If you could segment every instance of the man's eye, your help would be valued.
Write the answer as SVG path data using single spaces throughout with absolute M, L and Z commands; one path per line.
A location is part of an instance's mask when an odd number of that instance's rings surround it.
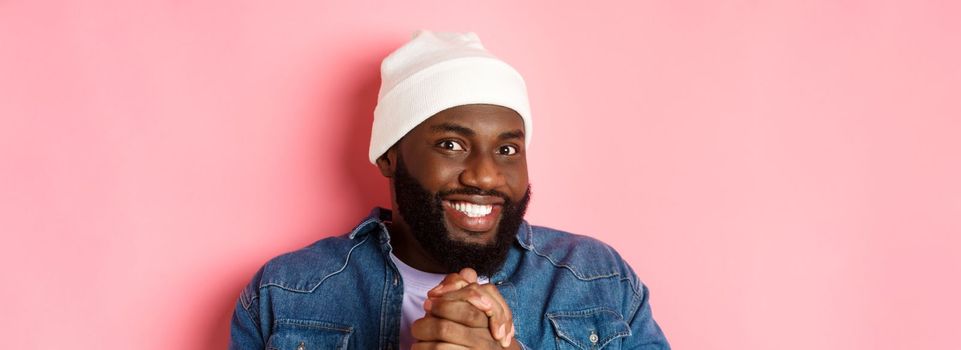
M 439 143 L 438 142 L 438 146 L 446 150 L 457 151 L 462 151 L 465 149 L 464 148 L 459 142 L 451 140 L 446 140 Z
M 498 151 L 500 155 L 512 155 L 517 153 L 518 151 L 517 147 L 510 145 L 504 145 L 506 146 L 501 146 Z

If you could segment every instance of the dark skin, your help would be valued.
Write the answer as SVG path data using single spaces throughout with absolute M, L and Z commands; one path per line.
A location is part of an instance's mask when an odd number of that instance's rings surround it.
M 486 191 L 494 190 L 505 194 L 514 201 L 521 201 L 528 187 L 528 180 L 523 119 L 514 110 L 500 106 L 476 104 L 455 107 L 439 112 L 416 127 L 376 161 L 383 176 L 393 179 L 398 155 L 402 155 L 408 171 L 426 189 L 433 193 L 442 191 L 472 187 Z M 512 341 L 514 332 L 512 316 L 506 303 L 494 285 L 478 285 L 476 272 L 467 268 L 457 273 L 448 274 L 443 282 L 428 294 L 428 300 L 425 304 L 425 317 L 414 322 L 412 326 L 413 335 L 418 341 L 412 349 L 467 349 L 502 348 L 519 349 L 518 343 Z M 395 216 L 390 228 L 395 255 L 410 266 L 426 272 L 445 273 L 446 269 L 421 247 L 400 215 Z M 452 239 L 477 244 L 490 244 L 496 236 L 500 217 L 495 217 L 493 226 L 481 229 L 444 214 L 445 225 Z M 443 201 L 461 201 L 498 206 L 499 197 L 492 196 L 473 196 L 453 195 Z M 399 213 L 396 199 L 392 189 L 393 212 Z

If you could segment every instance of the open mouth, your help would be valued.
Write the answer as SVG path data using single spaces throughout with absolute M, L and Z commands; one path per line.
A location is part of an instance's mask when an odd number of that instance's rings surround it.
M 480 203 L 464 200 L 451 199 L 453 200 L 443 200 L 443 205 L 448 221 L 454 226 L 470 233 L 483 233 L 492 231 L 496 225 L 499 218 L 502 207 L 501 203 Z
M 489 204 L 477 204 L 466 202 L 448 202 L 450 206 L 471 218 L 483 217 L 489 215 L 493 209 L 493 205 Z

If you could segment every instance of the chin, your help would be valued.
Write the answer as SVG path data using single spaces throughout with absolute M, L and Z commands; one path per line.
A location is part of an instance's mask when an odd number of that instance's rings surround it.
M 447 231 L 448 238 L 452 241 L 470 244 L 487 246 L 494 244 L 497 236 L 499 225 L 495 225 L 491 230 L 484 232 L 469 231 L 451 224 L 450 222 L 445 220 L 445 227 Z

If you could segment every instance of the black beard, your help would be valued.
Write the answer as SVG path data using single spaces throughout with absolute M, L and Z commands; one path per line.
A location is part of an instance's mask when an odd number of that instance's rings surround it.
M 399 213 L 408 226 L 420 246 L 446 269 L 446 273 L 455 273 L 468 266 L 477 271 L 478 275 L 490 277 L 502 267 L 511 246 L 516 239 L 517 231 L 522 222 L 531 194 L 529 184 L 522 199 L 518 202 L 514 202 L 505 194 L 498 191 L 485 191 L 470 187 L 436 193 L 431 193 L 411 176 L 399 155 L 393 181 L 394 191 Z M 500 196 L 504 201 L 495 239 L 491 244 L 476 244 L 453 240 L 445 225 L 442 198 L 452 194 Z

